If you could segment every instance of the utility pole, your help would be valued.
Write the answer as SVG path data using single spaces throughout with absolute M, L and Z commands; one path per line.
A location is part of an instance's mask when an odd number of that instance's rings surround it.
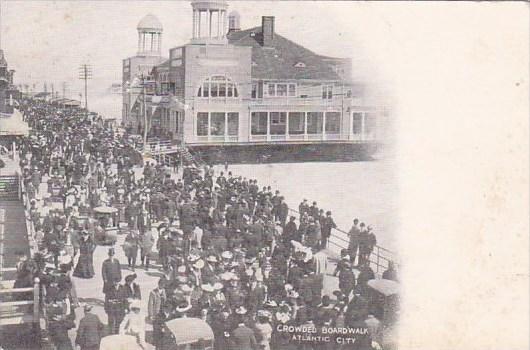
M 146 80 L 144 75 L 142 73 L 142 93 L 143 109 L 144 123 L 143 144 L 144 144 L 143 151 L 145 157 L 147 150 L 147 121 L 146 100 Z
M 92 78 L 92 68 L 90 65 L 86 64 L 82 64 L 79 68 L 79 79 L 84 80 L 84 84 L 85 104 L 86 113 L 88 116 L 88 102 L 87 85 L 87 81 Z
M 66 98 L 66 94 L 67 84 L 68 83 L 64 82 L 62 84 L 62 97 L 65 98 Z

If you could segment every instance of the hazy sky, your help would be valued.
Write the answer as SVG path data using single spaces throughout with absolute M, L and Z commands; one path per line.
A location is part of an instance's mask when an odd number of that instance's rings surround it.
M 95 78 L 100 84 L 98 90 L 108 87 L 112 82 L 121 80 L 121 59 L 135 54 L 137 43 L 136 25 L 143 16 L 149 13 L 156 15 L 164 25 L 163 42 L 163 52 L 166 56 L 169 48 L 187 43 L 191 37 L 192 13 L 190 1 L 2 1 L 2 44 L 10 66 L 17 70 L 16 77 L 17 82 L 35 82 L 42 86 L 42 81 L 55 82 L 56 89 L 64 81 L 68 81 L 72 91 L 78 86 L 77 75 L 78 66 L 85 62 L 92 64 Z M 241 16 L 242 29 L 260 25 L 262 15 L 274 15 L 276 19 L 276 31 L 282 35 L 301 44 L 318 53 L 329 55 L 355 58 L 355 75 L 366 75 L 374 66 L 381 70 L 394 37 L 390 30 L 392 25 L 386 17 L 395 6 L 384 6 L 374 3 L 323 2 L 229 1 L 229 10 L 237 10 Z

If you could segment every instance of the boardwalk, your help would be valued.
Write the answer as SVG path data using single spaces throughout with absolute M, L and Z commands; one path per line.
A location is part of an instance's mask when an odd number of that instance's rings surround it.
M 14 273 L 17 260 L 16 252 L 22 252 L 29 255 L 29 247 L 26 228 L 24 207 L 21 202 L 7 201 L 0 201 L 0 248 L 2 272 L 2 280 L 10 280 L 14 278 Z

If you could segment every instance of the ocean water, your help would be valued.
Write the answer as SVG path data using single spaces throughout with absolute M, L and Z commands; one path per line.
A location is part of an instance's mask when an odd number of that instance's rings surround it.
M 310 204 L 315 200 L 319 208 L 332 211 L 332 215 L 338 227 L 346 231 L 350 229 L 354 217 L 371 226 L 377 237 L 378 245 L 397 253 L 397 244 L 396 240 L 398 220 L 397 198 L 398 193 L 396 169 L 393 162 L 387 158 L 374 161 L 344 162 L 322 162 L 240 165 L 229 165 L 229 170 L 235 175 L 239 175 L 249 178 L 257 179 L 260 186 L 269 185 L 275 190 L 279 190 L 286 200 L 289 207 L 297 210 L 302 199 L 306 198 Z

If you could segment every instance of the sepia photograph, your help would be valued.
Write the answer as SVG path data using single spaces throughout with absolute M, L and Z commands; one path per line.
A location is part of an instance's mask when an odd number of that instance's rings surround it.
M 425 288 L 448 294 L 449 279 L 438 279 L 430 264 L 449 250 L 434 227 L 420 232 L 412 229 L 406 203 L 423 204 L 409 185 L 415 174 L 406 167 L 423 165 L 404 156 L 430 148 L 429 133 L 421 131 L 406 109 L 411 94 L 427 90 L 413 78 L 438 71 L 410 54 L 422 46 L 412 39 L 424 33 L 443 52 L 446 38 L 429 30 L 426 22 L 437 16 L 436 7 L 403 3 L 336 1 L 241 1 L 219 0 L 163 1 L 4 1 L 0 1 L 0 350 L 44 349 L 57 350 L 364 350 L 461 349 L 458 342 L 425 347 L 405 336 L 416 331 L 401 324 L 440 314 L 441 301 L 432 315 L 412 301 Z M 443 122 L 443 113 L 418 95 L 417 106 L 434 125 Z M 409 252 L 426 259 L 418 265 L 430 278 L 402 279 L 402 271 L 417 271 Z M 410 131 L 422 134 L 424 142 L 414 145 L 414 152 L 404 152 Z M 432 178 L 432 199 L 445 190 Z M 417 248 L 422 236 L 434 245 Z M 453 15 L 450 9 L 439 13 L 440 21 Z M 452 42 L 451 50 L 459 51 L 459 43 Z M 495 349 L 480 345 L 466 349 Z M 524 349 L 506 343 L 508 350 Z M 489 44 L 478 44 L 475 54 Z

